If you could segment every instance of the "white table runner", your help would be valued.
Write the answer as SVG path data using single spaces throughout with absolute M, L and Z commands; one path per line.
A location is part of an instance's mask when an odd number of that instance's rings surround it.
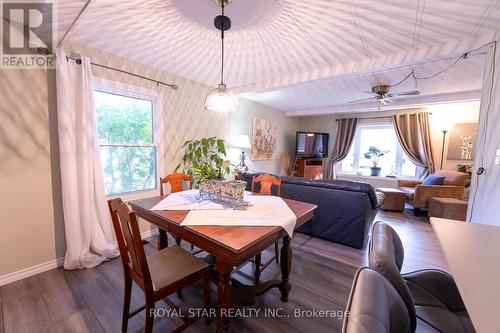
M 231 207 L 221 204 L 212 202 L 208 200 L 201 200 L 197 199 L 199 194 L 197 189 L 175 193 L 170 195 L 157 204 L 152 210 L 191 210 L 181 224 L 182 226 L 193 225 L 243 226 L 282 226 L 291 238 L 296 224 L 296 216 L 281 197 L 269 196 L 251 195 L 251 193 L 245 193 L 245 200 L 249 205 L 235 210 Z

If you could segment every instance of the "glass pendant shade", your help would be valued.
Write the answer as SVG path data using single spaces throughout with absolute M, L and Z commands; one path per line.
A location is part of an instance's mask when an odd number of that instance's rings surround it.
M 204 106 L 206 110 L 224 113 L 227 112 L 234 112 L 239 110 L 239 102 L 234 93 L 227 89 L 225 84 L 220 84 L 217 88 L 212 90 L 207 96 L 205 100 L 205 106 Z

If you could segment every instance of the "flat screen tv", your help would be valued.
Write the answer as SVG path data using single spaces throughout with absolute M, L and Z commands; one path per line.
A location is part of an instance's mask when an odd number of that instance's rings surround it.
M 327 157 L 328 153 L 328 147 L 329 133 L 319 133 L 301 132 L 297 132 L 296 137 L 296 156 L 303 158 L 323 158 Z

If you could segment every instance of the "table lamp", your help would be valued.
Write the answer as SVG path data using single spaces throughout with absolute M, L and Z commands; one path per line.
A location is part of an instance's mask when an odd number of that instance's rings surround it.
M 251 145 L 250 140 L 248 135 L 240 135 L 232 147 L 246 149 L 252 149 Z M 241 151 L 240 159 L 240 163 L 237 165 L 235 169 L 241 172 L 242 171 L 248 171 L 248 167 L 245 162 L 246 158 L 245 152 Z

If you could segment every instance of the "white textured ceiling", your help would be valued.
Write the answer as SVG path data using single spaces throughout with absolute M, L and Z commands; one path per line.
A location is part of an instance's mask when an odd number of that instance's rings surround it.
M 226 84 L 240 93 L 252 92 L 252 98 L 286 111 L 322 108 L 364 97 L 358 93 L 376 83 L 392 83 L 416 65 L 429 63 L 417 68 L 432 74 L 433 70 L 443 68 L 436 60 L 450 59 L 497 37 L 500 24 L 500 0 L 288 0 L 233 0 L 226 12 L 233 22 L 233 28 L 226 35 Z M 93 0 L 68 38 L 212 86 L 217 85 L 220 69 L 220 35 L 210 23 L 219 12 L 212 0 Z M 421 87 L 422 93 L 448 92 L 452 89 L 477 89 L 482 74 L 480 62 L 472 59 L 434 82 L 427 82 Z M 65 5 L 62 27 L 67 26 L 81 1 L 67 1 Z M 277 98 L 268 98 L 274 94 Z

